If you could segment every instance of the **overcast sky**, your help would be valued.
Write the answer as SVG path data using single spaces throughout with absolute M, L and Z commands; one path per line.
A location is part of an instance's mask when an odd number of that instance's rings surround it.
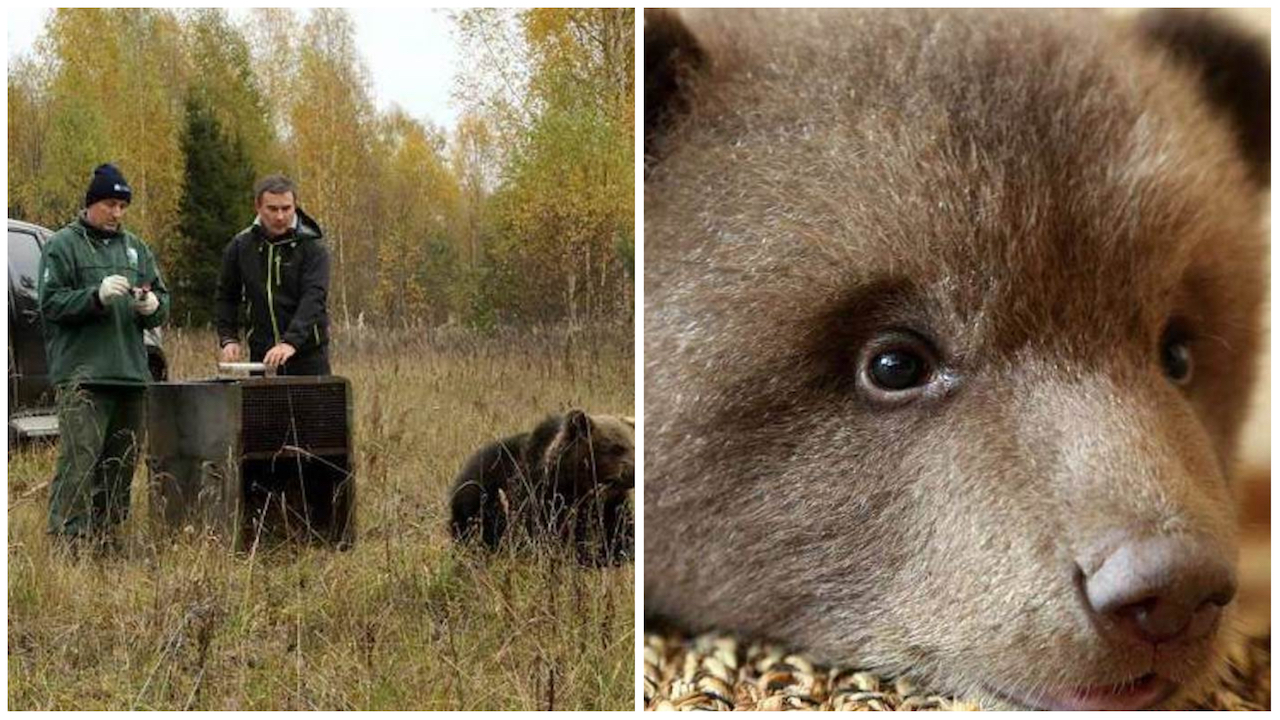
M 452 130 L 457 114 L 450 97 L 457 68 L 457 53 L 445 9 L 403 8 L 346 8 L 355 23 L 357 45 L 371 77 L 375 101 L 379 110 L 385 110 L 395 103 L 417 119 L 425 119 Z M 10 7 L 6 8 L 7 22 L 7 58 L 29 53 L 50 12 L 49 8 Z M 229 8 L 230 16 L 238 23 L 248 17 L 249 11 L 243 8 Z M 305 9 L 296 9 L 304 22 L 309 12 Z

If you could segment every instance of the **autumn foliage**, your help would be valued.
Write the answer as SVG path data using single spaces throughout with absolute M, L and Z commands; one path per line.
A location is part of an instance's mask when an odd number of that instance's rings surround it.
M 465 53 L 454 99 L 464 112 L 452 129 L 373 104 L 371 76 L 357 50 L 354 20 L 342 10 L 318 9 L 303 16 L 288 9 L 255 10 L 237 22 L 221 9 L 61 9 L 51 12 L 32 54 L 11 61 L 8 83 L 9 215 L 57 228 L 78 211 L 91 168 L 106 160 L 117 161 L 136 190 L 127 224 L 152 244 L 176 294 L 175 323 L 206 323 L 217 254 L 231 236 L 252 221 L 252 178 L 283 171 L 300 182 L 300 204 L 322 223 L 333 255 L 330 313 L 338 324 L 407 325 L 458 323 L 486 326 L 539 322 L 631 319 L 634 233 L 634 10 L 590 9 L 466 10 L 447 16 Z

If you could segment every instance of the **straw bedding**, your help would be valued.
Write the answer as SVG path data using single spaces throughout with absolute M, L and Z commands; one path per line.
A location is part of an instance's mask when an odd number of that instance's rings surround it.
M 936 695 L 904 678 L 887 678 L 854 669 L 817 666 L 800 655 L 789 654 L 780 647 L 763 644 L 745 645 L 728 636 L 704 635 L 693 638 L 646 632 L 643 671 L 645 710 L 957 710 L 1010 709 L 977 701 Z M 1250 638 L 1233 649 L 1230 677 L 1210 694 L 1191 703 L 1194 709 L 1217 710 L 1264 710 L 1270 708 L 1270 632 Z

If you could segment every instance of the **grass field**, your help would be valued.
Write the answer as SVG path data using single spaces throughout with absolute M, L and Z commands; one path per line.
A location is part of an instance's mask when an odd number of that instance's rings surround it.
M 634 415 L 632 330 L 627 326 L 588 332 L 547 331 L 488 337 L 462 332 L 340 333 L 332 354 L 334 373 L 350 379 L 354 393 L 359 540 L 348 553 L 297 545 L 237 556 L 213 540 L 155 532 L 147 521 L 146 475 L 139 463 L 123 551 L 104 558 L 71 558 L 51 544 L 43 529 L 56 449 L 35 447 L 11 450 L 8 460 L 8 709 L 632 709 L 634 694 L 634 579 L 632 566 L 603 570 L 579 568 L 565 552 L 523 549 L 484 558 L 452 547 L 446 528 L 446 495 L 453 475 L 471 452 L 495 436 L 525 429 L 549 413 L 579 406 L 598 413 Z M 175 380 L 215 375 L 212 333 L 170 331 L 165 342 Z

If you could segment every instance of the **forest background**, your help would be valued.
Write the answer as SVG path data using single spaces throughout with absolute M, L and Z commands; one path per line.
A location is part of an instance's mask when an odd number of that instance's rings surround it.
M 303 19 L 290 9 L 256 9 L 237 23 L 223 9 L 57 9 L 30 54 L 11 60 L 8 78 L 8 216 L 60 228 L 82 204 L 91 169 L 102 161 L 117 161 L 135 190 L 127 225 L 153 246 L 175 298 L 173 324 L 206 325 L 222 251 L 231 236 L 251 223 L 254 179 L 280 171 L 299 182 L 299 204 L 322 225 L 333 260 L 329 312 L 338 324 L 402 327 L 455 324 L 488 329 L 501 325 L 633 321 L 634 229 L 634 12 L 629 9 L 472 9 L 448 14 L 466 61 L 454 82 L 460 119 L 448 130 L 393 106 L 380 111 L 372 101 L 370 75 L 356 48 L 353 19 L 341 9 L 315 9 Z M 449 70 L 423 66 L 423 74 Z

